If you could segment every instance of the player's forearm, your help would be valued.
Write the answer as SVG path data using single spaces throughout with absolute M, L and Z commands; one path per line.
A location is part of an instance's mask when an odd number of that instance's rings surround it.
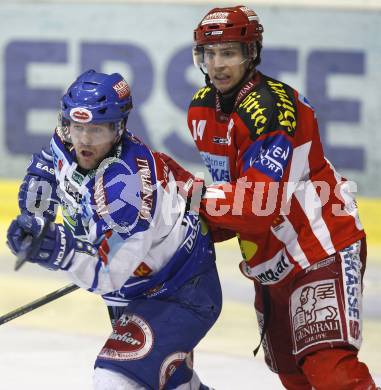
M 242 232 L 246 231 L 252 234 L 262 234 L 268 232 L 275 217 L 279 214 L 280 202 L 279 183 L 267 182 L 269 183 L 256 183 L 252 185 L 245 180 L 240 180 L 235 183 L 228 183 L 220 185 L 209 186 L 201 202 L 200 213 L 209 225 L 213 227 L 222 228 Z

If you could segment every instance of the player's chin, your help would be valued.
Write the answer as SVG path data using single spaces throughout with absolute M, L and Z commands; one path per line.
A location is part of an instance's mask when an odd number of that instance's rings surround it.
M 233 85 L 232 81 L 229 77 L 229 79 L 222 79 L 224 80 L 217 79 L 213 79 L 212 81 L 216 88 L 218 90 L 222 93 L 224 93 L 232 89 Z
M 79 156 L 78 159 L 78 163 L 80 167 L 84 169 L 89 170 L 96 168 L 98 164 L 96 159 L 94 158 L 85 158 L 81 156 Z

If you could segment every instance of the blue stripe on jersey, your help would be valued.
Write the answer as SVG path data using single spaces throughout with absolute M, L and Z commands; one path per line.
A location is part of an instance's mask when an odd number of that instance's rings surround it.
M 88 291 L 92 292 L 97 288 L 99 279 L 99 271 L 101 270 L 102 266 L 102 260 L 99 258 L 94 271 L 94 277 L 93 282 L 91 288 L 88 289 Z

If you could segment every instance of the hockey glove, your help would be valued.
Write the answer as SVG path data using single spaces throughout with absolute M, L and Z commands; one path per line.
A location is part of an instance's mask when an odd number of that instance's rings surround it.
M 52 155 L 43 150 L 38 154 L 33 154 L 32 158 L 28 167 L 26 176 L 24 178 L 19 190 L 18 197 L 19 206 L 21 213 L 26 213 L 38 217 L 42 217 L 49 221 L 54 221 L 56 216 L 59 202 L 59 199 L 57 195 L 57 185 L 55 176 Z
M 25 212 L 12 221 L 7 233 L 7 244 L 13 253 L 18 256 L 22 250 L 28 252 L 28 262 L 37 263 L 45 268 L 52 270 L 62 269 L 66 270 L 70 267 L 72 259 L 74 255 L 76 241 L 70 231 L 66 229 L 63 225 L 50 222 L 45 234 L 37 248 L 30 248 L 37 237 L 41 234 L 44 224 L 44 219 L 35 217 Z
M 179 194 L 187 201 L 187 205 L 186 210 L 192 209 L 193 210 L 198 210 L 202 196 L 204 195 L 206 189 L 204 180 L 196 177 L 193 174 L 186 170 L 174 160 L 170 157 L 164 153 L 157 153 L 169 168 L 173 174 L 176 181 L 177 186 Z

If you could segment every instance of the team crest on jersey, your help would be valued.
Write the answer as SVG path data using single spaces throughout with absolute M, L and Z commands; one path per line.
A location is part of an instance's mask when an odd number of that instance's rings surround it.
M 90 123 L 93 118 L 92 112 L 88 109 L 79 107 L 76 107 L 71 109 L 69 115 L 72 120 L 76 122 L 83 123 Z
M 102 349 L 98 357 L 105 359 L 122 361 L 129 360 L 135 360 L 144 358 L 148 354 L 149 354 L 153 346 L 154 338 L 152 330 L 148 323 L 141 317 L 135 314 L 126 313 L 117 322 L 111 335 Z

